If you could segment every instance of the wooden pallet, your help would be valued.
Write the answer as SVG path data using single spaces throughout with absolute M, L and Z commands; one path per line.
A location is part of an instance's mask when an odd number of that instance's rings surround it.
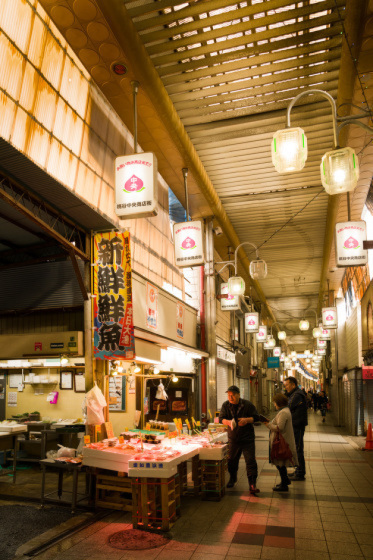
M 132 520 L 134 528 L 154 528 L 163 530 L 168 532 L 180 515 L 180 491 L 181 487 L 179 475 L 177 474 L 167 479 L 138 477 L 132 480 Z
M 202 480 L 201 487 L 202 499 L 207 500 L 220 501 L 225 494 L 226 487 L 225 476 L 227 465 L 226 457 L 222 460 L 211 461 L 205 460 L 201 461 Z
M 111 475 L 98 472 L 96 474 L 96 496 L 95 503 L 96 507 L 100 507 L 110 509 L 114 509 L 124 511 L 132 511 L 132 490 L 131 479 L 127 476 Z

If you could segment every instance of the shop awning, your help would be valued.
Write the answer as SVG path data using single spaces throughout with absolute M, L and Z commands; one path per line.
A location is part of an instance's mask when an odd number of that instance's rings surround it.
M 197 348 L 191 347 L 176 341 L 147 331 L 139 328 L 134 328 L 134 334 L 136 338 L 143 339 L 157 344 L 162 347 L 167 348 L 167 347 L 174 348 L 193 354 L 198 354 L 198 358 L 205 358 L 209 357 L 209 353 L 205 351 L 201 350 Z

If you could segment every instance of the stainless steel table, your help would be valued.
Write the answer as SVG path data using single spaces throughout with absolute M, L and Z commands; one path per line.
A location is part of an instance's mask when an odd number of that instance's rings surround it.
M 13 463 L 12 468 L 7 469 L 7 468 L 1 470 L 0 475 L 10 474 L 8 473 L 13 471 L 13 483 L 17 482 L 16 481 L 16 476 L 17 454 L 17 449 L 18 447 L 17 442 L 19 434 L 27 431 L 26 427 L 24 431 L 6 432 L 0 432 L 0 451 L 4 451 L 4 462 L 6 465 L 6 455 L 9 450 L 13 451 Z

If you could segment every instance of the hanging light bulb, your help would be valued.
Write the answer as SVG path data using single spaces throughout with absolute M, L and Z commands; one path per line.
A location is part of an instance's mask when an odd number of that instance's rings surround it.
M 232 277 L 228 279 L 228 291 L 229 295 L 233 296 L 237 296 L 244 295 L 245 291 L 245 283 L 242 277 Z
M 272 161 L 276 169 L 280 173 L 299 171 L 303 168 L 307 159 L 307 139 L 302 128 L 297 127 L 280 130 L 274 133 L 272 144 Z
M 134 373 L 139 373 L 141 370 L 141 368 L 134 362 L 131 363 L 131 368 L 132 368 Z
M 309 328 L 309 321 L 302 319 L 299 323 L 299 329 L 302 331 L 307 331 Z
M 265 261 L 261 259 L 259 259 L 251 261 L 249 269 L 251 277 L 258 280 L 266 278 L 267 274 L 267 265 Z
M 279 341 L 280 340 L 285 340 L 287 335 L 285 331 L 279 331 L 277 336 L 278 336 Z
M 157 375 L 158 374 L 160 373 L 160 370 L 155 366 L 153 366 L 153 374 Z
M 322 329 L 319 327 L 315 327 L 312 332 L 313 332 L 313 337 L 315 338 L 319 338 L 322 334 Z
M 359 176 L 359 168 L 358 159 L 353 149 L 347 146 L 346 148 L 338 149 L 328 152 L 323 156 L 320 168 L 321 172 L 321 181 L 327 193 L 332 195 L 355 190 Z
M 65 356 L 61 356 L 60 363 L 61 366 L 64 366 L 68 364 L 69 363 L 69 359 Z
M 292 351 L 291 354 L 290 354 L 293 359 L 297 357 L 297 352 L 296 351 Z
M 178 377 L 174 375 L 172 377 L 172 382 L 176 383 L 177 382 L 179 381 Z
M 304 352 L 304 353 L 306 356 L 310 356 L 311 354 L 310 350 L 306 349 Z

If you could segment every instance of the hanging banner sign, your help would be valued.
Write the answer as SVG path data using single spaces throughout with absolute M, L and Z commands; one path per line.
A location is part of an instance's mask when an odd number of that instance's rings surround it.
M 318 339 L 317 340 L 317 347 L 318 351 L 320 349 L 326 349 L 327 347 L 327 341 L 325 340 L 321 340 L 320 338 Z
M 317 350 L 317 354 L 318 356 L 322 356 L 326 355 L 326 348 L 318 348 Z
M 320 328 L 322 332 L 321 336 L 318 338 L 321 340 L 331 340 L 331 333 L 330 329 L 325 329 L 327 328 L 322 327 L 322 325 L 319 325 Z
M 273 350 L 273 357 L 277 357 L 280 358 L 281 356 L 281 347 L 274 347 Z
M 278 357 L 268 357 L 267 360 L 267 367 L 268 369 L 275 368 L 279 368 L 280 366 L 280 361 Z
M 336 258 L 336 263 L 337 267 L 361 266 L 366 264 L 368 260 L 368 251 L 363 249 L 363 242 L 367 240 L 366 221 L 361 221 L 351 222 L 336 223 L 335 236 Z
M 286 353 L 284 352 L 283 351 L 280 355 L 280 360 L 281 362 L 285 362 L 286 360 Z
M 204 264 L 205 260 L 204 261 L 203 225 L 203 221 L 190 221 L 188 222 L 174 224 L 174 237 L 175 259 L 176 266 L 180 268 L 188 267 L 192 267 Z
M 259 330 L 259 313 L 255 312 L 251 312 L 249 313 L 245 313 L 245 332 L 248 333 L 257 333 Z
M 221 286 L 221 295 L 227 296 L 220 299 L 221 310 L 224 311 L 229 311 L 240 310 L 240 305 L 239 296 L 233 296 L 228 293 L 228 283 L 222 283 Z
M 260 325 L 259 330 L 256 334 L 256 341 L 259 342 L 266 342 L 267 338 L 267 326 Z
M 322 326 L 328 329 L 335 329 L 338 327 L 337 308 L 335 307 L 329 307 L 325 308 L 322 308 Z
M 132 288 L 130 238 L 130 233 L 110 233 L 96 234 L 94 238 L 94 260 L 96 264 L 94 271 L 94 358 L 102 360 L 133 360 L 135 356 L 132 296 Z
M 115 159 L 115 212 L 118 217 L 123 218 L 138 218 L 158 215 L 158 189 L 157 166 L 157 160 L 154 154 L 149 152 L 125 156 L 120 156 Z
M 158 327 L 158 288 L 147 281 L 146 288 L 146 326 L 156 331 Z
M 185 307 L 182 303 L 177 303 L 176 308 L 177 317 L 176 318 L 176 331 L 177 337 L 183 339 L 184 337 L 184 325 Z

